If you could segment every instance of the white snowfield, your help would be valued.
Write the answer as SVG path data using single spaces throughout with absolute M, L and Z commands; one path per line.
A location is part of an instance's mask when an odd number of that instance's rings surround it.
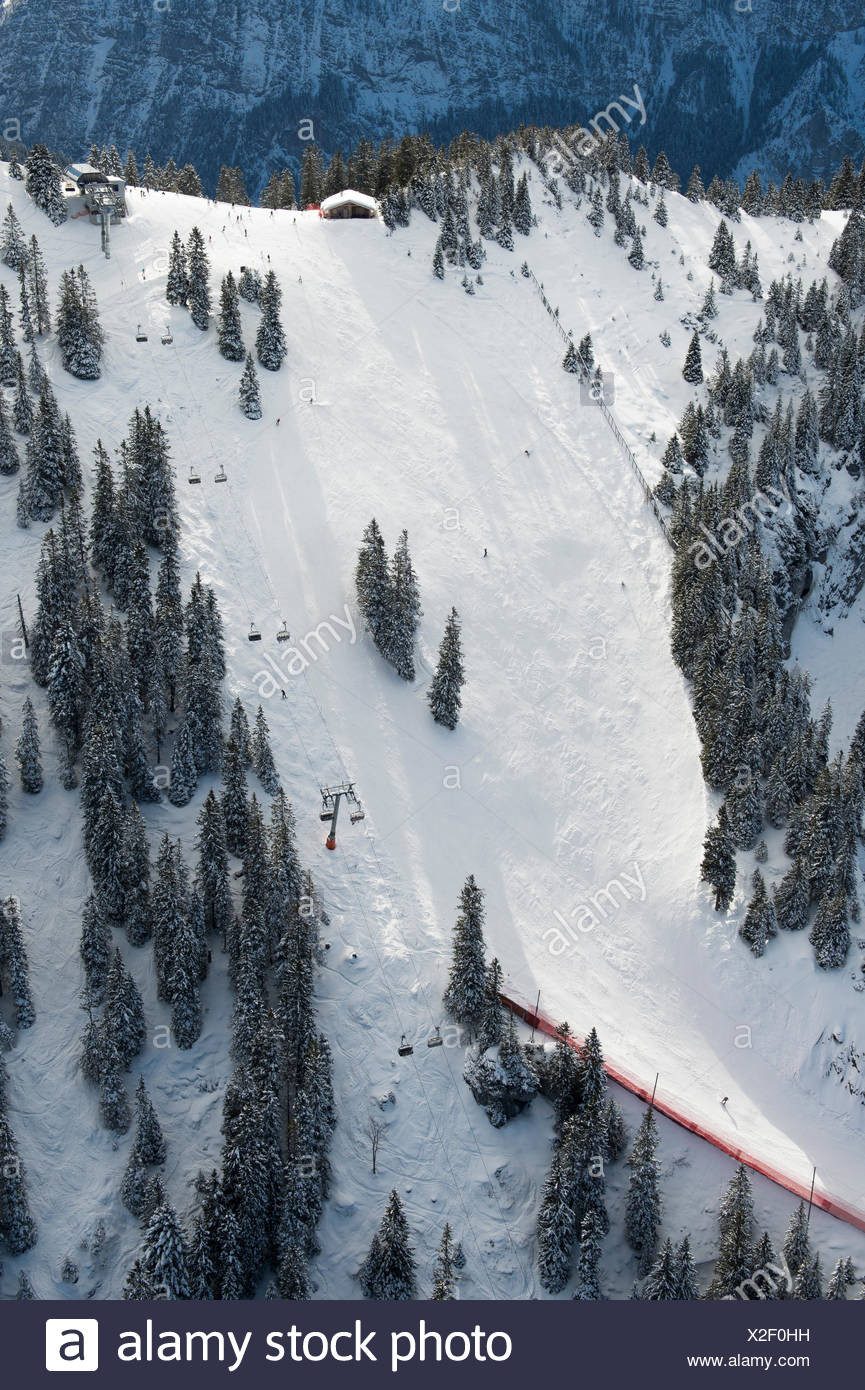
M 453 269 L 442 284 L 430 273 L 437 228 L 420 213 L 391 237 L 379 221 L 337 222 L 128 190 L 129 221 L 113 230 L 110 262 L 100 256 L 98 228 L 77 223 L 54 229 L 1 167 L 0 212 L 9 198 L 46 253 L 53 296 L 61 270 L 82 261 L 93 280 L 107 337 L 102 381 L 83 384 L 63 373 L 53 336 L 39 346 L 62 407 L 71 413 L 86 474 L 97 437 L 114 450 L 136 405 L 149 402 L 165 422 L 177 470 L 186 588 L 197 568 L 217 592 L 229 642 L 226 698 L 265 705 L 278 769 L 297 814 L 301 846 L 331 918 L 319 991 L 321 1024 L 334 1049 L 338 1106 L 333 1189 L 319 1231 L 318 1298 L 357 1297 L 356 1273 L 392 1186 L 404 1194 L 424 1290 L 445 1219 L 467 1250 L 462 1297 L 536 1298 L 534 1219 L 550 1153 L 551 1113 L 545 1101 L 496 1132 L 462 1081 L 464 1050 L 440 1007 L 458 891 L 470 872 L 486 892 L 488 951 L 501 959 L 507 987 L 582 1033 L 595 1023 L 606 1052 L 741 1144 L 849 1201 L 865 1203 L 862 1151 L 865 1108 L 824 1070 L 839 1046 L 820 1041 L 825 1031 L 865 1048 L 862 1001 L 850 985 L 861 954 L 829 977 L 817 972 L 807 940 L 783 937 L 755 961 L 735 935 L 754 862 L 741 855 L 739 895 L 730 916 L 717 916 L 698 880 L 703 834 L 716 806 L 702 779 L 687 689 L 669 654 L 671 553 L 600 413 L 561 368 L 563 345 L 519 263 L 526 258 L 576 339 L 591 330 L 598 359 L 615 376 L 616 412 L 649 478 L 691 392 L 680 373 L 690 333 L 678 320 L 703 302 L 716 210 L 669 195 L 670 226 L 661 230 L 644 209 L 646 255 L 660 264 L 666 300 L 655 302 L 650 270 L 633 271 L 608 229 L 596 239 L 582 211 L 543 204 L 537 174 L 530 184 L 539 226 L 510 253 L 491 243 L 476 296 L 467 298 Z M 9 1297 L 24 1266 L 41 1297 L 118 1297 L 139 1233 L 117 1194 L 130 1143 L 100 1128 L 96 1095 L 77 1074 L 80 909 L 86 892 L 77 795 L 60 790 L 43 692 L 37 692 L 48 785 L 37 799 L 15 792 L 0 860 L 3 888 L 22 899 L 38 1020 L 9 1056 L 11 1109 L 42 1237 L 21 1260 L 5 1260 L 0 1295 Z M 278 273 L 290 353 L 280 373 L 261 372 L 264 419 L 250 423 L 236 405 L 240 367 L 219 357 L 214 326 L 204 335 L 164 298 L 169 238 L 198 224 L 206 237 L 215 303 L 222 274 L 246 265 Z M 166 1187 L 182 1215 L 191 1207 L 196 1169 L 218 1164 L 231 999 L 217 950 L 202 1038 L 190 1052 L 148 1044 L 139 1063 L 167 1134 Z M 390 549 L 406 527 L 424 601 L 417 683 L 408 688 L 378 656 L 359 622 L 352 577 L 362 529 L 375 514 Z M 665 1236 L 691 1231 L 698 1262 L 715 1255 L 717 1201 L 734 1165 L 717 1151 L 661 1120 Z M 17 591 L 32 616 L 40 527 L 15 529 L 16 479 L 2 479 L 3 748 L 10 763 L 29 672 L 7 658 Z M 733 231 L 739 252 L 750 235 L 765 286 L 804 254 L 806 287 L 842 221 L 831 214 L 815 227 L 746 218 Z M 424 693 L 450 606 L 461 613 L 467 674 L 462 722 L 453 734 L 432 723 Z M 606 1293 L 627 1298 L 635 1268 L 621 1235 L 627 1168 L 610 1171 L 611 1230 L 602 1258 Z M 325 851 L 318 787 L 353 779 L 367 814 L 355 827 L 342 815 L 337 852 Z M 748 352 L 761 307 L 740 293 L 720 299 L 715 327 L 734 355 Z M 845 667 L 834 666 L 831 640 L 810 641 L 819 698 L 851 684 L 862 668 L 861 634 Z M 843 1252 L 865 1267 L 865 1236 L 818 1212 L 811 1227 L 829 1265 Z M 190 860 L 205 783 L 189 808 L 144 808 L 153 837 L 182 834 Z M 150 949 L 133 950 L 117 939 L 143 994 L 151 1032 L 169 1016 L 156 998 Z M 780 1243 L 795 1200 L 755 1177 L 758 1218 Z M 364 1130 L 371 1113 L 387 1123 L 374 1178 Z M 100 1218 L 109 1235 L 101 1262 L 78 1247 Z M 82 1262 L 79 1286 L 59 1282 L 65 1255 Z M 851 699 L 834 733 L 845 740 L 859 711 Z M 242 302 L 246 343 L 252 345 L 259 311 Z M 413 1057 L 397 1058 L 402 1033 L 416 1044 Z M 641 1107 L 621 1096 L 633 1133 Z M 16 300 L 16 277 L 0 266 L 0 278 Z M 785 864 L 776 836 L 767 868 Z M 447 1045 L 425 1046 L 437 1023 Z M 275 642 L 284 619 L 293 642 Z

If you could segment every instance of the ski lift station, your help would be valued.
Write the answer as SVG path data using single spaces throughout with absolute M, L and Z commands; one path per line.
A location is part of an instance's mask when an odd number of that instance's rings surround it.
M 365 194 L 348 189 L 324 199 L 320 204 L 319 215 L 325 220 L 339 220 L 353 218 L 376 218 L 378 211 L 378 205 L 375 199 Z
M 128 215 L 125 195 L 126 183 L 122 177 L 106 174 L 85 162 L 68 166 L 63 175 L 63 190 L 69 217 L 76 218 L 88 216 L 93 223 L 101 222 L 105 216 L 118 220 Z

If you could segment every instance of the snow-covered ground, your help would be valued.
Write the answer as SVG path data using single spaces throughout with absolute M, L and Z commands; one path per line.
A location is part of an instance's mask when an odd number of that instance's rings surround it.
M 419 213 L 391 238 L 379 223 L 324 223 L 314 214 L 242 212 L 176 195 L 129 193 L 131 217 L 113 232 L 110 261 L 86 221 L 53 228 L 0 165 L 0 211 L 8 200 L 44 249 L 53 293 L 61 270 L 83 261 L 94 283 L 107 340 L 102 381 L 84 385 L 63 373 L 53 337 L 39 349 L 86 461 L 98 437 L 113 450 L 135 405 L 149 402 L 165 423 L 178 473 L 186 586 L 197 570 L 216 589 L 228 636 L 227 696 L 265 705 L 278 768 L 298 818 L 301 846 L 332 921 L 319 989 L 321 1021 L 334 1049 L 338 1108 L 333 1191 L 320 1228 L 318 1297 L 355 1297 L 355 1275 L 392 1185 L 404 1193 L 425 1286 L 443 1221 L 449 1219 L 468 1256 L 463 1297 L 537 1297 L 532 1229 L 552 1131 L 546 1102 L 495 1132 L 462 1081 L 463 1049 L 445 1027 L 446 1046 L 430 1051 L 424 1040 L 439 1022 L 457 894 L 470 871 L 486 892 L 488 948 L 502 960 L 507 987 L 582 1032 L 595 1023 L 607 1052 L 735 1141 L 852 1202 L 865 1203 L 861 1155 L 865 1110 L 826 1071 L 825 1029 L 865 1047 L 861 1000 L 850 984 L 859 959 L 829 977 L 815 970 L 807 941 L 787 938 L 756 962 L 735 937 L 739 911 L 718 918 L 697 880 L 703 836 L 715 804 L 703 783 L 687 689 L 669 654 L 669 549 L 600 413 L 561 369 L 562 342 L 519 264 L 524 255 L 576 338 L 591 330 L 600 364 L 615 374 L 616 411 L 649 476 L 691 393 L 680 373 L 690 332 L 678 319 L 702 304 L 716 211 L 670 195 L 668 229 L 647 220 L 646 254 L 660 264 L 666 300 L 655 302 L 649 271 L 635 272 L 607 233 L 596 239 L 582 211 L 545 206 L 532 183 L 540 226 L 510 254 L 490 242 L 482 283 L 469 299 L 452 271 L 442 285 L 429 273 L 436 228 Z M 0 861 L 1 889 L 22 899 L 38 1020 L 9 1057 L 11 1110 L 42 1235 L 34 1252 L 5 1264 L 0 1295 L 12 1294 L 17 1267 L 27 1267 L 39 1296 L 117 1297 L 139 1232 L 117 1197 L 129 1144 L 100 1128 L 95 1095 L 77 1073 L 80 912 L 86 889 L 76 794 L 60 791 L 50 753 L 48 787 L 37 799 L 15 792 Z M 289 356 L 280 374 L 261 373 L 265 418 L 252 424 L 237 409 L 239 370 L 164 297 L 169 238 L 198 224 L 208 240 L 214 292 L 228 268 L 274 268 L 281 282 Z M 190 1054 L 148 1046 L 140 1060 L 170 1144 L 165 1184 L 181 1212 L 191 1204 L 194 1172 L 218 1161 L 221 1094 L 228 1075 L 229 993 L 219 961 L 205 988 L 205 1033 Z M 409 689 L 382 661 L 360 629 L 352 578 L 361 531 L 374 514 L 391 548 L 405 526 L 424 599 L 419 680 Z M 717 1199 L 733 1165 L 715 1150 L 662 1121 L 666 1235 L 691 1231 L 698 1261 L 715 1254 Z M 15 529 L 16 480 L 0 480 L 3 747 L 10 761 L 29 673 L 7 657 L 18 592 L 31 615 L 40 531 Z M 803 617 L 795 651 L 838 705 L 838 736 L 850 735 L 863 665 L 857 612 L 828 639 Z M 734 237 L 757 248 L 764 285 L 804 255 L 806 285 L 839 228 L 830 214 L 795 243 L 792 224 L 744 218 Z M 431 722 L 424 692 L 449 608 L 461 613 L 468 678 L 461 726 L 452 734 Z M 360 826 L 341 821 L 337 853 L 324 851 L 318 788 L 350 777 L 367 809 Z M 760 308 L 739 294 L 720 301 L 716 330 L 734 353 L 749 351 Z M 613 1195 L 603 1271 L 611 1297 L 629 1294 L 634 1267 L 621 1238 L 621 1205 Z M 817 1212 L 811 1227 L 828 1263 L 848 1252 L 865 1266 L 865 1236 Z M 182 835 L 189 852 L 206 783 L 189 808 L 147 808 L 152 835 Z M 167 1018 L 156 998 L 150 954 L 121 944 L 153 1028 Z M 756 1179 L 758 1216 L 780 1240 L 794 1200 Z M 99 1218 L 110 1234 L 101 1268 L 76 1249 Z M 364 1131 L 371 1112 L 388 1123 L 374 1178 Z M 293 674 L 276 633 L 284 619 L 306 657 Z M 82 1259 L 82 1282 L 74 1289 L 58 1281 L 64 1255 Z M 252 343 L 258 311 L 243 303 L 245 336 Z M 395 1052 L 403 1032 L 417 1044 L 410 1059 Z M 44 697 L 36 692 L 44 740 L 50 745 Z M 202 486 L 186 485 L 190 464 L 201 468 Z M 618 1167 L 610 1191 L 623 1190 L 628 1170 Z M 623 1098 L 632 1131 L 640 1107 Z M 16 277 L 0 267 L 13 300 Z M 246 642 L 253 621 L 264 640 Z

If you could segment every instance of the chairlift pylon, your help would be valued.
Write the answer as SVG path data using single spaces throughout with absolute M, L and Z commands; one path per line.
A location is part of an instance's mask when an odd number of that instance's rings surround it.
M 148 335 L 142 332 L 141 324 L 139 322 L 137 329 L 136 342 L 140 343 L 148 341 Z
M 251 623 L 248 635 L 248 641 L 261 641 L 261 633 L 254 623 Z
M 433 1034 L 428 1037 L 427 1042 L 428 1049 L 429 1048 L 439 1047 L 443 1045 L 443 1040 L 440 1031 L 440 1027 L 436 1026 Z
M 403 1057 L 408 1056 L 413 1054 L 413 1046 L 407 1042 L 405 1033 L 403 1034 L 398 1049 L 398 1056 Z
M 281 642 L 290 640 L 290 634 L 286 623 L 283 619 L 282 628 L 276 633 L 276 641 Z

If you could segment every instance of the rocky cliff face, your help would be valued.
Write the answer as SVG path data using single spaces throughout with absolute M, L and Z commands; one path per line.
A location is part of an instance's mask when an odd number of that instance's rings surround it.
M 440 140 L 467 126 L 488 136 L 523 121 L 556 124 L 586 122 L 637 83 L 646 109 L 645 125 L 629 106 L 630 125 L 611 112 L 623 129 L 653 152 L 663 147 L 683 175 L 698 161 L 707 175 L 746 172 L 755 163 L 777 179 L 789 166 L 806 175 L 830 173 L 844 152 L 861 155 L 865 130 L 865 35 L 860 0 L 537 0 L 225 0 L 145 0 L 133 6 L 108 0 L 0 0 L 0 118 L 20 121 L 24 142 L 39 138 L 72 155 L 93 139 L 194 162 L 209 180 L 223 160 L 242 164 L 256 184 L 275 163 L 298 161 L 303 147 L 297 128 L 309 118 L 324 148 L 426 127 Z

